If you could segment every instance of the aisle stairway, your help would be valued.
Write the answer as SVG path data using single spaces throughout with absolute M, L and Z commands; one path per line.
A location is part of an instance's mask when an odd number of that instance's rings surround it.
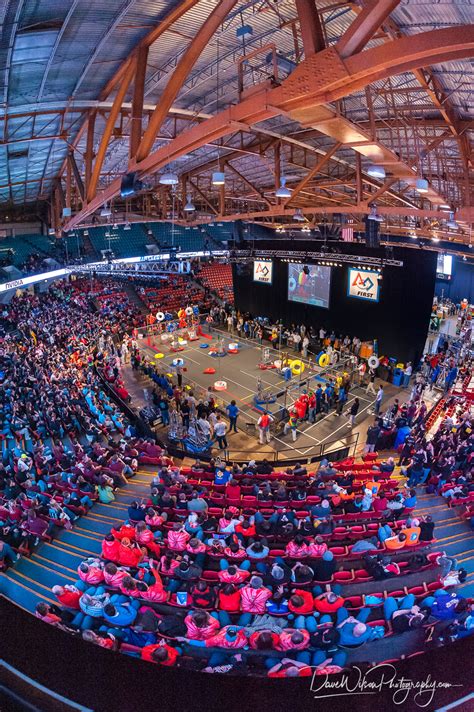
M 448 555 L 456 558 L 459 566 L 465 568 L 468 573 L 465 583 L 458 587 L 460 591 L 465 597 L 474 597 L 474 534 L 464 519 L 462 521 L 456 508 L 449 508 L 443 498 L 437 495 L 420 494 L 422 489 L 418 488 L 418 505 L 415 511 L 415 516 L 431 515 L 435 524 L 434 534 L 437 540 L 436 549 L 444 550 Z
M 110 505 L 95 503 L 89 512 L 74 523 L 72 530 L 61 530 L 57 537 L 50 543 L 41 543 L 30 557 L 23 557 L 5 573 L 0 573 L 0 591 L 22 607 L 34 613 L 36 604 L 42 600 L 53 603 L 55 598 L 50 588 L 55 585 L 73 584 L 78 578 L 77 568 L 84 559 L 90 556 L 100 555 L 102 538 L 115 526 L 120 526 L 127 517 L 127 508 L 132 501 L 146 499 L 150 491 L 150 481 L 153 475 L 151 471 L 140 470 L 127 486 L 115 492 L 116 500 Z

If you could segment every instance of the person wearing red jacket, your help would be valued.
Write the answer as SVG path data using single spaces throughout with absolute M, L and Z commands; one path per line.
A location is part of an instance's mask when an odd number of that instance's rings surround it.
M 218 574 L 219 581 L 225 583 L 240 584 L 247 580 L 251 574 L 246 570 L 235 565 L 231 565 L 226 568 L 224 564 L 228 562 L 220 561 L 222 570 Z
M 344 605 L 344 598 L 331 591 L 327 592 L 327 591 L 315 597 L 314 602 L 314 606 L 315 610 L 323 614 L 331 614 L 336 612 L 340 608 Z
M 288 603 L 288 607 L 291 612 L 296 615 L 312 614 L 314 611 L 314 604 L 312 592 L 301 589 L 295 589 Z
M 220 624 L 218 620 L 204 610 L 194 610 L 189 613 L 184 620 L 187 630 L 187 638 L 193 640 L 205 640 L 215 635 L 220 628 Z
M 287 628 L 280 633 L 278 647 L 277 649 L 281 651 L 294 650 L 303 650 L 310 646 L 310 635 L 308 631 L 304 629 L 289 629 Z
M 119 530 L 112 529 L 111 534 L 117 539 L 121 540 L 125 538 L 131 541 L 135 540 L 136 531 L 134 526 L 123 524 Z
M 144 546 L 157 557 L 160 555 L 160 548 L 159 544 L 155 541 L 153 533 L 147 526 L 144 521 L 138 522 L 135 528 L 135 539 L 140 546 Z
M 176 663 L 180 653 L 177 649 L 168 645 L 162 641 L 157 644 L 148 645 L 143 648 L 141 652 L 141 659 L 164 666 L 174 666 Z
M 128 539 L 124 538 L 120 544 L 118 560 L 120 565 L 125 566 L 132 568 L 136 568 L 143 557 L 143 553 L 139 547 L 134 547 Z
M 106 559 L 113 562 L 117 563 L 119 558 L 120 542 L 111 535 L 107 535 L 102 542 L 102 547 L 101 554 L 102 558 Z
M 240 611 L 241 601 L 241 590 L 232 584 L 228 584 L 219 590 L 218 595 L 218 606 L 220 610 L 220 617 L 225 613 L 235 613 Z M 225 620 L 226 625 L 231 623 L 230 618 Z
M 249 640 L 249 644 L 252 649 L 259 650 L 277 650 L 279 645 L 280 639 L 279 635 L 270 631 L 263 630 L 261 631 L 256 631 L 250 635 Z
M 241 608 L 242 612 L 254 614 L 264 614 L 266 611 L 266 603 L 272 595 L 272 591 L 263 586 L 263 579 L 259 576 L 252 576 L 250 583 L 241 589 Z
M 52 588 L 53 595 L 54 594 L 58 601 L 63 607 L 76 610 L 80 610 L 79 601 L 83 593 L 80 589 L 73 585 L 69 585 L 61 586 L 57 585 Z

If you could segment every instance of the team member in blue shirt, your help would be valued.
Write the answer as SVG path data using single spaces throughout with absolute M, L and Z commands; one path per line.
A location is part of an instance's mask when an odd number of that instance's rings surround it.
M 233 429 L 235 433 L 238 433 L 236 425 L 238 416 L 240 411 L 236 404 L 236 400 L 232 400 L 230 404 L 226 408 L 230 423 L 229 432 L 232 432 Z

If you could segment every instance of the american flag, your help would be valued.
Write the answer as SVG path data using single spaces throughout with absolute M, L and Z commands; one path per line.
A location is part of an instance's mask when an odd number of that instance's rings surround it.
M 347 223 L 343 225 L 341 232 L 342 241 L 347 242 L 354 242 L 354 238 L 353 221 L 349 219 Z

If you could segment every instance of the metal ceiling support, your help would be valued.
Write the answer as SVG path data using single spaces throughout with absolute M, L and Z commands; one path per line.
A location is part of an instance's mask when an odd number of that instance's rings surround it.
M 331 101 L 335 101 L 364 88 L 369 84 L 396 74 L 412 71 L 431 64 L 474 56 L 474 24 L 457 27 L 445 28 L 419 33 L 415 36 L 405 37 L 371 48 L 342 60 L 335 47 L 331 47 L 303 61 L 280 86 L 270 91 L 269 99 L 285 111 L 297 108 L 302 109 L 321 105 Z
M 245 184 L 251 189 L 252 193 L 255 193 L 262 201 L 268 205 L 271 205 L 271 203 L 258 188 L 235 168 L 234 168 L 230 162 L 226 161 L 224 163 L 225 167 L 229 169 L 233 173 Z
M 284 201 L 285 207 L 293 202 L 297 196 L 305 187 L 314 176 L 321 171 L 322 168 L 341 147 L 343 143 L 337 143 L 323 156 L 319 158 L 319 159 L 315 165 L 292 191 L 291 197 Z
M 90 184 L 92 172 L 92 166 L 94 155 L 94 140 L 95 124 L 97 113 L 96 111 L 91 111 L 87 123 L 87 129 L 86 150 L 84 158 L 85 166 L 85 181 L 86 191 L 88 191 Z
M 474 24 L 461 27 L 450 28 L 421 33 L 413 37 L 404 37 L 379 47 L 369 49 L 342 61 L 333 47 L 303 60 L 289 77 L 279 87 L 263 90 L 253 96 L 186 130 L 166 145 L 158 149 L 139 162 L 132 164 L 132 169 L 137 171 L 143 176 L 151 174 L 178 157 L 194 150 L 203 145 L 240 129 L 247 130 L 250 126 L 283 113 L 290 113 L 291 118 L 309 126 L 317 115 L 319 107 L 329 101 L 349 94 L 381 77 L 404 71 L 411 71 L 426 64 L 444 61 L 450 58 L 471 56 L 474 52 Z M 119 194 L 120 180 L 116 179 L 96 198 L 89 201 L 86 207 L 69 221 L 69 226 L 75 226 L 108 200 Z
M 397 182 L 398 178 L 389 178 L 375 193 L 370 195 L 370 203 L 375 203 L 393 184 Z
M 189 179 L 188 182 L 189 184 L 192 188 L 200 197 L 211 211 L 212 212 L 216 215 L 218 215 L 218 211 L 215 208 L 208 200 L 204 193 L 200 190 L 198 186 Z
M 363 189 L 362 176 L 361 155 L 358 153 L 355 154 L 356 162 L 356 183 L 357 201 L 357 205 L 361 204 L 363 200 Z
M 106 123 L 94 164 L 90 180 L 87 189 L 87 199 L 89 203 L 96 194 L 98 184 L 102 167 L 108 146 L 115 124 L 117 118 L 120 112 L 121 106 L 133 77 L 136 67 L 135 62 L 132 62 L 128 68 L 122 80 L 114 101 L 112 108 Z
M 225 184 L 224 184 L 219 187 L 219 216 L 224 216 L 225 214 L 225 204 L 226 188 Z
M 71 208 L 71 196 L 72 170 L 71 165 L 69 159 L 67 163 L 66 174 L 66 207 Z
M 421 68 L 414 72 L 416 78 L 428 95 L 433 103 L 440 112 L 453 136 L 458 139 L 462 136 L 463 132 L 459 125 L 459 122 L 454 111 L 450 106 L 448 99 L 450 98 L 443 89 L 439 82 L 430 70 Z M 474 168 L 474 161 L 469 154 L 468 161 L 470 166 Z M 460 149 L 462 155 L 462 147 L 460 143 Z
M 84 203 L 85 197 L 85 190 L 83 181 L 73 153 L 71 150 L 68 155 L 68 164 L 72 169 L 74 176 L 77 188 L 81 199 Z
M 364 215 L 369 214 L 370 208 L 366 205 L 357 206 L 353 205 L 325 205 L 301 206 L 301 213 L 308 215 L 316 214 L 321 215 L 345 214 L 348 215 Z M 269 209 L 262 211 L 255 211 L 243 212 L 225 216 L 221 219 L 224 221 L 245 220 L 243 221 L 275 217 L 288 218 L 294 214 L 294 208 L 286 208 L 281 205 L 272 205 Z M 442 219 L 448 219 L 448 213 L 430 209 L 415 209 L 401 206 L 384 206 L 380 211 L 382 215 L 393 216 L 422 217 Z M 456 212 L 456 219 L 473 222 L 474 218 L 474 207 L 469 209 L 463 208 Z M 212 222 L 212 218 L 208 220 L 200 220 L 199 223 Z
M 321 51 L 325 49 L 326 45 L 322 28 L 321 22 L 316 5 L 316 0 L 296 0 L 296 6 L 298 14 L 301 34 L 303 43 L 304 52 L 306 57 Z
M 137 63 L 135 77 L 134 92 L 132 106 L 129 153 L 130 157 L 135 156 L 142 137 L 142 126 L 143 112 L 144 94 L 148 54 L 149 49 L 148 46 L 142 46 L 137 54 Z
M 337 49 L 340 57 L 345 58 L 349 57 L 361 51 L 374 35 L 395 8 L 400 4 L 400 0 L 371 0 L 353 22 L 337 44 Z
M 136 159 L 139 163 L 149 155 L 160 129 L 183 83 L 204 49 L 227 15 L 239 0 L 221 0 L 196 34 L 178 63 L 164 90 L 156 107 L 150 119 L 146 130 L 136 154 Z
M 169 30 L 175 22 L 176 22 L 199 2 L 199 0 L 184 0 L 170 11 L 157 26 L 150 31 L 141 41 L 135 49 L 131 56 L 126 59 L 122 64 L 115 75 L 109 80 L 101 94 L 101 99 L 106 99 L 121 80 L 125 74 L 130 64 L 139 53 L 142 48 L 148 48 L 156 42 L 163 33 Z

